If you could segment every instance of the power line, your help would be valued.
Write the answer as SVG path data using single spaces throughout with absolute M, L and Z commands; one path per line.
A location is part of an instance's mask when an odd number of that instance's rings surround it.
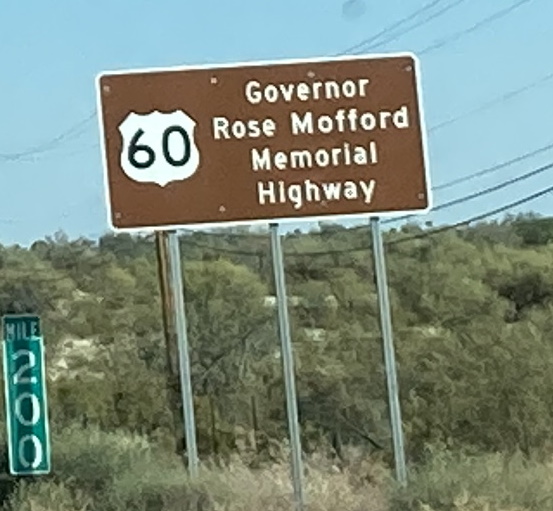
M 396 240 L 392 240 L 386 243 L 388 245 L 394 245 L 413 240 L 427 237 L 460 227 L 467 226 L 472 223 L 500 214 L 553 192 L 553 185 L 540 191 L 508 204 L 482 214 L 477 215 L 460 222 L 435 229 Z
M 497 104 L 505 102 L 517 96 L 522 94 L 535 87 L 553 79 L 553 73 L 549 73 L 541 78 L 519 88 L 510 91 L 474 109 L 454 117 L 441 122 L 431 127 L 428 131 L 429 134 L 439 130 L 460 120 L 485 110 Z
M 445 0 L 433 0 L 433 1 L 416 10 L 410 14 L 385 28 L 376 34 L 344 50 L 334 56 L 339 56 L 343 54 L 349 54 L 354 52 L 358 49 L 377 40 L 382 36 L 408 22 L 437 5 L 443 2 Z
M 40 162 L 61 161 L 61 160 L 65 161 L 75 157 L 79 157 L 88 152 L 99 148 L 99 143 L 90 144 L 79 146 L 73 150 L 54 153 L 55 148 L 43 154 L 31 154 L 28 156 L 22 156 L 15 159 L 11 159 L 5 160 L 7 164 L 14 163 L 35 163 Z
M 362 49 L 357 50 L 354 54 L 360 54 L 366 51 L 377 48 L 386 44 L 394 41 L 414 30 L 445 14 L 445 13 L 467 0 L 458 0 L 445 6 L 440 10 L 417 22 L 404 30 L 392 35 L 385 39 L 374 44 L 370 44 Z M 364 43 L 370 43 L 370 40 L 365 40 Z
M 467 29 L 460 31 L 437 42 L 432 44 L 424 49 L 418 52 L 418 55 L 422 55 L 443 47 L 448 44 L 456 41 L 462 37 L 476 31 L 485 26 L 506 16 L 518 8 L 533 0 L 519 0 L 512 5 L 506 8 L 496 12 L 473 25 Z
M 553 163 L 550 163 L 519 176 L 505 181 L 485 189 L 441 204 L 431 209 L 434 212 L 458 205 L 494 192 L 506 187 L 524 180 L 552 169 L 553 167 Z M 391 223 L 407 219 L 416 215 L 406 215 L 400 217 L 392 218 L 381 222 L 383 223 Z
M 531 157 L 551 149 L 553 149 L 553 143 L 547 145 L 507 161 L 484 169 L 460 178 L 455 179 L 439 185 L 432 187 L 433 192 L 449 188 L 453 186 L 467 182 L 475 178 L 490 174 L 516 163 L 518 163 Z
M 440 10 L 419 21 L 415 24 L 379 42 L 374 42 L 380 37 L 409 21 L 440 3 L 440 0 L 434 0 L 411 14 L 384 29 L 375 35 L 361 41 L 341 53 L 348 53 L 359 54 L 365 51 L 376 48 L 395 40 L 409 32 L 423 25 L 444 14 L 464 1 L 465 0 L 457 0 L 445 6 Z M 442 47 L 463 37 L 509 14 L 524 4 L 532 0 L 519 0 L 518 2 L 504 9 L 497 11 L 468 28 L 454 34 L 432 44 L 416 53 L 421 55 Z
M 427 238 L 451 230 L 471 224 L 508 211 L 514 208 L 532 201 L 553 192 L 553 185 L 540 191 L 524 197 L 523 198 L 500 207 L 472 217 L 459 222 L 408 236 L 403 237 L 393 240 L 385 241 L 385 246 L 392 246 L 414 240 Z M 343 254 L 371 250 L 369 245 L 358 246 L 358 247 L 328 251 L 319 251 L 299 253 L 285 253 L 286 257 L 311 257 Z
M 13 153 L 0 153 L 0 159 L 7 161 L 12 161 L 42 153 L 50 150 L 60 143 L 70 138 L 71 136 L 78 135 L 84 132 L 84 127 L 96 116 L 96 112 L 92 111 L 85 119 L 80 121 L 49 141 L 21 152 Z

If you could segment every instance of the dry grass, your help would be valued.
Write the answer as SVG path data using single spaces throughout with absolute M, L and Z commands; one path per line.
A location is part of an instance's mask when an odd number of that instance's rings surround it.
M 19 486 L 4 509 L 11 511 L 285 511 L 293 509 L 288 452 L 282 447 L 279 462 L 252 471 L 247 457 L 234 457 L 225 464 L 211 462 L 202 464 L 200 477 L 193 481 L 189 480 L 180 460 L 145 439 L 120 433 L 109 433 L 71 428 L 55 439 L 53 448 L 55 476 L 52 480 Z M 530 461 L 519 455 L 467 455 L 436 449 L 429 454 L 428 463 L 410 470 L 410 483 L 407 489 L 395 488 L 389 470 L 378 460 L 354 451 L 349 453 L 349 465 L 340 471 L 325 455 L 314 455 L 305 460 L 307 511 L 551 511 L 553 507 L 553 468 L 551 464 Z
M 244 459 L 235 456 L 223 465 L 213 461 L 202 464 L 199 479 L 189 481 L 180 460 L 160 448 L 137 436 L 133 437 L 122 433 L 104 433 L 97 430 L 84 431 L 79 428 L 69 428 L 55 438 L 53 448 L 55 476 L 51 481 L 34 484 L 22 484 L 13 495 L 5 509 L 12 511 L 247 511 L 282 511 L 294 509 L 288 451 L 282 446 L 278 462 L 252 470 Z M 362 456 L 352 456 L 350 466 L 339 471 L 325 455 L 313 455 L 305 461 L 305 491 L 308 511 L 387 511 L 384 487 L 389 474 L 379 462 L 371 462 Z
M 384 511 L 388 509 L 382 483 L 385 477 L 385 470 L 367 465 L 364 470 L 360 463 L 342 471 L 337 470 L 324 456 L 317 455 L 306 460 L 305 494 L 308 505 L 307 509 L 311 511 Z M 204 473 L 205 488 L 216 488 L 217 502 L 214 508 L 218 511 L 250 510 L 281 511 L 293 509 L 290 475 L 290 466 L 286 463 L 279 463 L 254 471 L 250 469 L 238 459 L 234 459 L 226 468 L 218 468 Z

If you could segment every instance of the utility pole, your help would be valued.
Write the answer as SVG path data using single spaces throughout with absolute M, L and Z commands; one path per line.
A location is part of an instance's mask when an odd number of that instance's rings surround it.
M 183 437 L 181 433 L 183 427 L 182 420 L 181 401 L 178 374 L 178 357 L 176 353 L 177 342 L 173 311 L 174 307 L 170 291 L 170 279 L 169 258 L 168 237 L 166 231 L 156 231 L 155 236 L 156 250 L 158 269 L 158 276 L 161 299 L 161 304 L 164 333 L 166 360 L 166 369 L 167 373 L 166 384 L 168 396 L 168 406 L 172 415 L 173 429 L 176 445 L 176 453 L 180 456 L 184 448 Z

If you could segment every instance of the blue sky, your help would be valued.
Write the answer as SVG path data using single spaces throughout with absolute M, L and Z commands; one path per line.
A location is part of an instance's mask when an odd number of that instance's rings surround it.
M 289 58 L 304 58 L 336 55 L 376 34 L 425 5 L 432 0 L 358 0 L 357 16 L 343 16 L 343 0 L 197 0 L 55 0 L 5 0 L 0 9 L 0 174 L 2 178 L 0 208 L 0 244 L 26 244 L 62 229 L 71 236 L 97 237 L 108 230 L 98 129 L 95 117 L 39 153 L 32 151 L 86 120 L 95 110 L 95 75 L 102 70 Z M 456 3 L 450 10 L 387 43 L 361 47 L 367 52 L 421 51 L 445 39 L 446 44 L 421 54 L 422 83 L 426 122 L 429 129 L 449 120 L 457 120 L 431 132 L 428 141 L 432 185 L 438 185 L 516 157 L 553 142 L 553 80 L 535 83 L 553 71 L 551 59 L 553 6 L 552 0 L 529 0 L 509 14 L 470 30 L 473 26 L 514 4 L 518 0 L 443 0 L 419 19 Z M 553 170 L 481 198 L 428 215 L 427 219 L 439 223 L 458 221 L 492 209 L 552 185 Z M 454 199 L 519 175 L 553 161 L 553 149 L 489 175 L 434 194 L 435 204 Z M 532 210 L 553 216 L 552 193 L 513 211 Z M 514 97 L 508 94 L 531 84 L 537 84 Z M 408 23 L 391 34 L 406 30 Z

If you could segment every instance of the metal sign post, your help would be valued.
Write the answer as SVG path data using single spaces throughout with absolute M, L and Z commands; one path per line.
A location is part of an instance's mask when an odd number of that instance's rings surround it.
M 374 216 L 370 221 L 372 237 L 374 267 L 375 271 L 383 347 L 388 393 L 391 428 L 392 432 L 396 477 L 400 485 L 405 485 L 407 480 L 401 413 L 398 388 L 391 315 L 384 250 L 380 226 L 380 219 Z
M 198 462 L 196 432 L 191 374 L 189 355 L 188 337 L 186 317 L 179 241 L 175 230 L 168 233 L 170 277 L 170 290 L 174 307 L 174 322 L 176 327 L 179 361 L 179 367 L 186 446 L 189 472 L 191 477 L 196 477 L 198 473 Z
M 8 315 L 3 317 L 3 356 L 6 416 L 8 438 L 9 468 L 11 475 L 30 476 L 48 474 L 51 470 L 51 452 L 49 434 L 47 395 L 45 376 L 44 345 L 41 335 L 39 317 L 30 315 Z
M 280 236 L 278 230 L 278 224 L 270 224 L 271 247 L 278 311 L 278 321 L 286 396 L 287 413 L 292 457 L 292 473 L 295 502 L 297 511 L 303 511 L 304 507 L 302 454 L 298 415 L 294 365 L 288 310 L 288 304 L 284 271 L 283 256 Z

